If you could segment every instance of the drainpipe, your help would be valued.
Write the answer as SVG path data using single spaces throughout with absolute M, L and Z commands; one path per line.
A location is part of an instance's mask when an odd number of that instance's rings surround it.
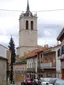
M 35 73 L 35 78 L 37 78 L 37 69 L 38 65 L 37 61 L 37 57 L 36 56 L 35 63 L 35 69 L 36 75 Z

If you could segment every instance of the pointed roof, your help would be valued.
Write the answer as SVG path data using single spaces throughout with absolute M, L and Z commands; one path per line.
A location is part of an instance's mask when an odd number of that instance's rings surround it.
M 29 0 L 27 0 L 27 8 L 25 13 L 24 16 L 33 16 L 31 11 L 30 10 L 29 4 Z
M 27 11 L 31 10 L 30 9 L 29 4 L 29 0 L 27 0 Z
M 33 14 L 30 10 L 29 4 L 29 0 L 27 0 L 27 5 L 26 12 L 21 14 L 19 18 L 20 21 L 21 17 L 25 16 L 26 17 L 33 17 L 37 18 L 37 14 L 33 15 Z

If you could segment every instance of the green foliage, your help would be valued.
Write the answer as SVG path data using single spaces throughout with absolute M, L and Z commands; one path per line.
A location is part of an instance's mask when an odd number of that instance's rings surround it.
M 11 50 L 11 64 L 15 63 L 15 55 L 16 57 L 15 51 L 15 47 L 14 42 L 12 36 L 9 43 L 9 47 L 8 45 L 10 52 Z
M 23 60 L 19 62 L 16 62 L 16 64 L 27 64 L 27 61 L 25 60 Z
M 9 46 L 8 46 L 11 53 L 11 64 L 9 65 L 11 65 L 10 78 L 11 84 L 13 81 L 13 63 L 15 63 L 15 58 L 16 56 L 15 51 L 15 47 L 14 42 L 12 36 L 9 43 Z
M 20 62 L 23 64 L 27 64 L 27 62 L 28 61 L 24 60 Z

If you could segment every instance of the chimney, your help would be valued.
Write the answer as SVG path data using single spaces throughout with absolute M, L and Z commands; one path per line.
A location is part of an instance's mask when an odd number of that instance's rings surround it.
M 57 41 L 57 45 L 59 45 L 59 41 Z
M 48 44 L 47 44 L 43 46 L 46 48 L 48 48 Z

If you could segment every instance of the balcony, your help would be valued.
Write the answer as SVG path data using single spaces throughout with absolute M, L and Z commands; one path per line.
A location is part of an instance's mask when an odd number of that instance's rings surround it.
M 63 54 L 60 56 L 59 57 L 60 61 L 62 59 L 64 59 L 64 54 Z
M 51 68 L 52 68 L 52 63 L 44 63 L 40 64 L 40 69 Z
M 35 72 L 35 68 L 27 68 L 27 72 Z

